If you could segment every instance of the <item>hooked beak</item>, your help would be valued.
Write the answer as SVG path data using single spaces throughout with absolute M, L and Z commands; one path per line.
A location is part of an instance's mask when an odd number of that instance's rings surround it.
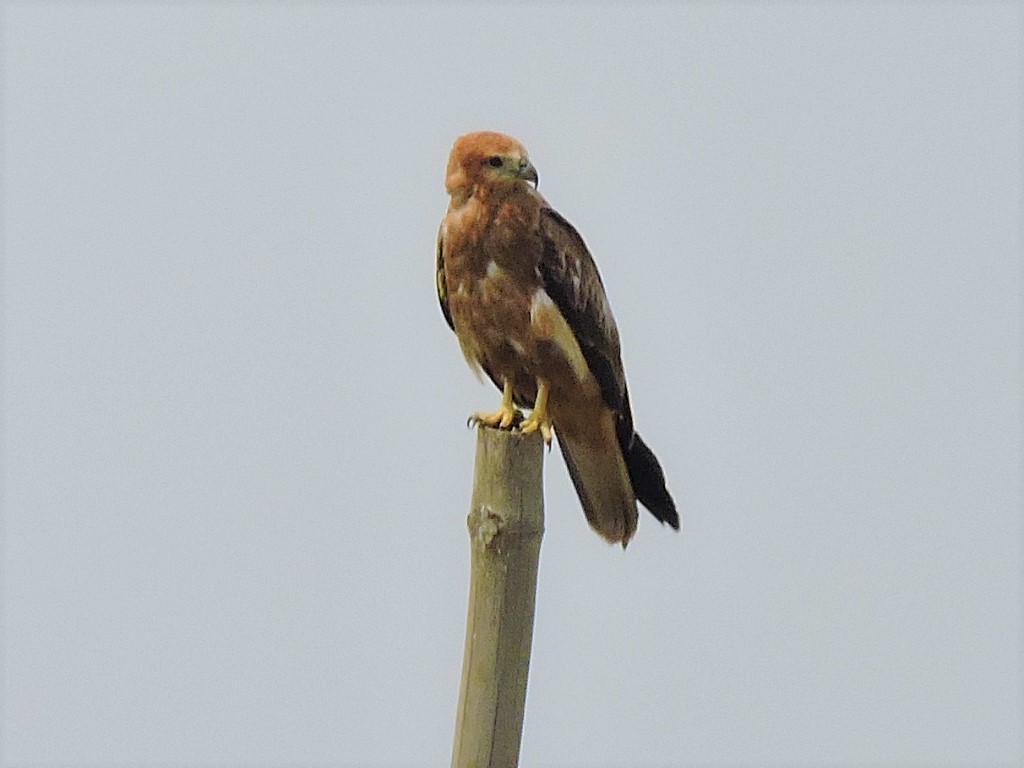
M 536 188 L 538 185 L 539 180 L 537 171 L 528 159 L 521 160 L 517 175 L 521 179 L 532 182 Z

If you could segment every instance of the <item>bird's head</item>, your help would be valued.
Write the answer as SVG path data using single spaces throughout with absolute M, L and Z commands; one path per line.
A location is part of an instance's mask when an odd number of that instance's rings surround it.
M 503 133 L 485 131 L 466 134 L 457 139 L 452 149 L 446 173 L 446 189 L 453 198 L 467 198 L 477 191 L 511 188 L 531 182 L 536 186 L 538 181 L 537 172 L 529 160 L 526 150 L 519 141 Z

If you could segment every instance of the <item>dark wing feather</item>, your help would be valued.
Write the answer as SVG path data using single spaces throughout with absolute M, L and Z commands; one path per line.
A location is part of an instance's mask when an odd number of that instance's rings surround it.
M 628 452 L 633 440 L 633 426 L 617 327 L 597 267 L 582 238 L 569 222 L 552 209 L 546 207 L 541 209 L 541 229 L 543 252 L 540 267 L 544 288 L 566 320 L 575 335 L 589 367 L 599 385 L 604 401 L 617 417 L 617 434 L 624 453 Z
M 455 329 L 448 303 L 447 288 L 444 273 L 443 242 L 443 234 L 439 230 L 437 242 L 436 257 L 435 278 L 436 290 L 441 310 L 446 321 L 450 328 L 454 331 Z
M 597 267 L 583 240 L 570 223 L 550 208 L 541 209 L 541 226 L 543 253 L 540 268 L 545 290 L 554 302 L 574 333 L 590 370 L 599 384 L 603 399 L 616 416 L 616 434 L 636 497 L 660 521 L 679 529 L 679 519 L 674 502 L 666 487 L 663 471 L 655 455 L 634 430 L 617 328 Z M 565 454 L 573 475 L 570 457 Z

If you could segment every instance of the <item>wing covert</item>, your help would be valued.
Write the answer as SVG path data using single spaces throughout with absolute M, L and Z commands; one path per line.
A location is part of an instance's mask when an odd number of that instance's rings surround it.
M 436 291 L 442 313 L 447 323 L 452 330 L 455 331 L 453 320 L 450 311 L 448 301 L 447 289 L 444 272 L 443 244 L 443 232 L 439 229 L 437 244 L 435 270 L 435 283 Z
M 545 290 L 554 302 L 574 333 L 589 367 L 599 385 L 603 399 L 618 417 L 617 429 L 620 443 L 626 449 L 632 444 L 633 428 L 624 369 L 622 365 L 618 330 L 596 265 L 582 238 L 569 222 L 552 209 L 546 207 L 541 209 L 541 229 L 543 252 L 540 268 Z

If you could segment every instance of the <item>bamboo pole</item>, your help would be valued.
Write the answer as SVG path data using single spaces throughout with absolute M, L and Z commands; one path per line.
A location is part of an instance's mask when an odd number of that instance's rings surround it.
M 471 509 L 467 519 L 471 548 L 471 574 L 464 657 L 451 768 L 516 768 L 519 757 L 532 636 L 538 561 L 543 530 L 542 441 L 537 433 L 529 436 L 480 426 L 478 433 Z

